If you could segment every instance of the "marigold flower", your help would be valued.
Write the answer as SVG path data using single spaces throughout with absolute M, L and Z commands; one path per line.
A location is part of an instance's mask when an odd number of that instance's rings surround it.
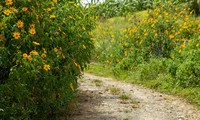
M 81 46 L 83 47 L 81 48 L 86 49 L 86 46 L 84 45 Z
M 59 50 L 56 48 L 54 48 L 54 52 L 57 52 Z
M 169 35 L 169 38 L 172 39 L 174 38 L 174 35 Z
M 32 58 L 30 54 L 27 58 L 28 60 L 32 61 Z
M 4 14 L 8 16 L 11 12 L 8 8 L 7 10 L 4 10 Z
M 70 87 L 73 92 L 74 92 L 74 88 L 72 83 L 70 83 Z
M 53 1 L 56 3 L 59 1 L 55 0 Z
M 53 19 L 55 18 L 55 15 L 50 15 L 50 18 Z
M 20 33 L 19 32 L 15 32 L 14 31 L 13 36 L 15 39 L 19 39 L 20 37 Z
M 46 58 L 46 54 L 44 53 L 40 56 L 42 56 L 42 58 Z
M 50 70 L 50 65 L 45 64 L 43 67 L 43 69 L 47 71 Z
M 29 31 L 29 33 L 33 35 L 36 34 L 36 30 L 34 28 L 30 28 Z
M 46 54 L 47 52 L 45 48 L 42 48 L 44 53 Z
M 25 53 L 21 56 L 23 56 L 23 58 L 27 58 L 29 56 Z
M 23 7 L 22 10 L 22 11 L 26 12 L 28 9 L 27 7 Z
M 58 53 L 60 56 L 62 54 L 62 50 L 59 50 Z
M 18 28 L 23 28 L 24 24 L 20 19 L 17 23 Z
M 169 20 L 166 20 L 167 23 L 169 23 Z
M 13 4 L 12 0 L 6 0 L 7 5 L 11 6 Z
M 18 13 L 18 10 L 13 7 L 10 7 L 10 10 L 16 13 Z
M 35 28 L 35 26 L 36 25 L 32 24 L 30 25 L 30 29 L 33 28 Z
M 30 54 L 37 55 L 39 55 L 37 51 L 31 51 Z
M 33 41 L 33 44 L 38 45 L 40 45 L 40 43 Z
M 186 46 L 184 42 L 181 46 L 181 48 L 185 48 Z

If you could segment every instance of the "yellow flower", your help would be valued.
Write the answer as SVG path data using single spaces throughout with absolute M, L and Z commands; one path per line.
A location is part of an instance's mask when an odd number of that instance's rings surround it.
M 76 67 L 78 67 L 79 70 L 81 70 L 81 66 L 75 62 L 74 63 Z
M 40 43 L 33 41 L 33 44 L 38 45 L 40 45 Z
M 172 39 L 174 38 L 174 35 L 169 35 L 169 38 Z
M 23 7 L 22 10 L 22 11 L 26 12 L 28 9 L 27 7 Z
M 15 32 L 14 31 L 13 36 L 15 39 L 19 39 L 20 37 L 20 33 L 19 32 Z
M 187 47 L 186 46 L 184 42 L 180 47 L 183 48 Z
M 20 19 L 17 23 L 18 28 L 23 28 L 24 24 Z
M 55 18 L 55 15 L 50 15 L 50 18 L 53 19 Z
M 87 29 L 85 27 L 81 27 L 83 28 L 81 29 L 85 31 Z
M 4 10 L 4 14 L 8 16 L 11 12 L 8 8 L 7 10 Z
M 47 52 L 45 48 L 42 48 L 44 53 L 46 54 Z
M 69 2 L 69 4 L 74 4 L 74 2 Z
M 196 47 L 200 46 L 199 45 L 199 44 L 200 43 L 196 44 Z
M 47 71 L 50 70 L 50 65 L 45 64 L 43 67 L 43 69 Z
M 28 60 L 32 61 L 32 58 L 30 54 L 27 58 Z
M 35 28 L 35 26 L 36 25 L 32 24 L 30 25 L 30 29 L 33 28 Z
M 10 10 L 16 13 L 18 13 L 18 10 L 13 7 L 10 7 Z
M 29 31 L 29 33 L 33 35 L 37 33 L 36 32 L 35 28 L 30 28 Z
M 57 52 L 59 50 L 56 48 L 54 48 L 54 52 Z
M 6 0 L 7 5 L 11 6 L 13 4 L 12 0 Z
M 72 83 L 70 83 L 70 87 L 73 92 L 74 92 L 74 88 Z
M 48 12 L 52 11 L 52 8 L 48 8 L 44 9 L 44 10 Z
M 168 1 L 169 5 L 170 5 L 174 4 L 170 1 L 169 3 Z
M 86 49 L 86 46 L 84 45 L 81 46 L 83 47 L 81 48 Z
M 23 56 L 23 58 L 27 58 L 29 56 L 25 53 L 21 56 Z
M 40 56 L 42 56 L 42 58 L 46 58 L 46 54 L 44 53 Z
M 59 1 L 55 0 L 53 1 L 56 3 Z
M 128 54 L 128 52 L 126 50 L 124 53 L 124 56 L 127 56 Z
M 188 40 L 188 43 L 191 43 L 192 41 L 193 40 Z
M 33 50 L 35 51 L 31 51 L 30 54 L 37 55 L 39 55 L 37 51 Z
M 167 23 L 169 23 L 169 20 L 166 20 Z

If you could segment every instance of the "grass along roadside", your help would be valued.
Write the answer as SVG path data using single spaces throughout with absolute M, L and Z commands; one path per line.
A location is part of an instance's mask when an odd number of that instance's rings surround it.
M 200 107 L 200 95 L 199 97 L 200 92 L 200 88 L 196 87 L 184 88 L 174 85 L 166 80 L 168 78 L 164 75 L 160 75 L 157 79 L 153 80 L 148 80 L 142 81 L 144 80 L 133 79 L 140 74 L 136 71 L 123 71 L 116 75 L 117 74 L 114 74 L 112 67 L 108 67 L 110 66 L 95 63 L 91 63 L 85 71 L 87 73 L 89 73 L 101 76 L 109 77 L 113 78 L 117 80 L 123 81 L 129 83 L 141 85 L 145 87 L 147 87 L 163 93 L 165 93 L 173 95 L 178 96 L 185 99 L 192 104 L 198 107 Z

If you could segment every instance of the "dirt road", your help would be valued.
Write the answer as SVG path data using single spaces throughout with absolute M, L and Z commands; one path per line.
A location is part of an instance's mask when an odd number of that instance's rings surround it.
M 179 98 L 154 91 L 150 89 L 145 88 L 135 85 L 114 80 L 110 78 L 106 78 L 93 75 L 89 74 L 85 74 L 79 82 L 79 87 L 80 93 L 78 98 L 77 109 L 71 117 L 65 119 L 76 120 L 200 120 L 200 110 L 187 103 L 183 100 Z

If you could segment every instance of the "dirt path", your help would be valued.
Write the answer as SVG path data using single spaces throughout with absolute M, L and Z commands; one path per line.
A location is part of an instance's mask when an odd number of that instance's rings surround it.
M 85 74 L 83 79 L 80 81 L 79 86 L 80 94 L 78 100 L 77 109 L 74 114 L 70 118 L 70 120 L 200 120 L 200 110 L 195 109 L 195 108 L 179 98 L 153 91 L 149 89 L 134 85 L 118 81 L 108 78 L 100 77 L 93 75 L 89 74 Z

